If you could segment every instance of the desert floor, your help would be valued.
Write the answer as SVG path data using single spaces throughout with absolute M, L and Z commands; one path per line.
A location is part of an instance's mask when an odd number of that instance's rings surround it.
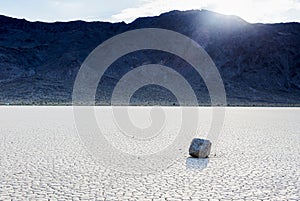
M 188 147 L 183 151 L 185 155 L 163 170 L 141 174 L 127 174 L 102 165 L 89 154 L 77 132 L 73 114 L 72 107 L 31 107 L 3 106 L 0 110 L 0 200 L 299 200 L 300 190 L 300 145 L 300 108 L 226 108 L 226 116 L 217 146 L 213 143 L 214 151 L 208 159 L 194 159 L 188 157 Z M 196 136 L 203 137 L 201 134 L 207 133 L 210 121 L 210 108 L 194 108 L 202 112 L 201 127 Z M 109 107 L 97 107 L 97 114 L 102 115 L 110 111 Z M 174 117 L 178 116 L 177 109 L 166 107 L 167 113 Z M 136 116 L 149 112 L 147 108 L 136 107 Z M 149 123 L 138 116 L 137 120 L 141 127 L 146 127 Z M 114 131 L 115 127 L 107 126 L 105 131 Z M 105 118 L 106 125 L 109 125 L 110 118 Z M 176 126 L 171 123 L 167 127 Z M 166 128 L 171 132 L 172 128 Z

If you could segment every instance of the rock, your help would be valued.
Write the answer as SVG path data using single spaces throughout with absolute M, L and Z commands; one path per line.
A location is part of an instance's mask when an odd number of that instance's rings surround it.
M 189 153 L 192 157 L 201 158 L 207 158 L 209 156 L 211 149 L 211 142 L 208 140 L 201 139 L 197 138 L 194 138 L 191 144 L 189 149 Z

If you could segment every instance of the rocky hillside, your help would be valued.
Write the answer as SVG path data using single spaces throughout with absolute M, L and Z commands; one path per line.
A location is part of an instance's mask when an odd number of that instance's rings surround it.
M 122 23 L 90 22 L 77 21 L 64 23 L 59 22 L 55 23 L 29 22 L 25 20 L 0 16 L 0 104 L 71 104 L 73 83 L 80 66 L 89 53 L 102 42 L 111 37 L 129 30 L 154 27 L 174 30 L 190 37 L 200 44 L 208 53 L 214 61 L 219 70 L 224 82 L 227 95 L 227 100 L 230 105 L 300 105 L 300 23 L 268 24 L 250 24 L 240 18 L 233 16 L 227 16 L 204 10 L 196 11 L 174 11 L 155 17 L 138 18 L 130 24 Z M 153 50 L 132 53 L 117 60 L 106 73 L 106 77 L 100 82 L 97 98 L 97 103 L 106 105 L 110 103 L 111 92 L 118 80 L 131 69 L 146 63 L 158 63 L 172 67 L 179 72 L 190 82 L 198 97 L 199 104 L 208 105 L 210 101 L 206 87 L 201 78 L 186 62 L 175 56 L 167 53 Z M 147 86 L 137 91 L 132 98 L 132 104 L 157 104 L 170 105 L 177 104 L 176 99 L 171 93 L 162 87 L 154 86 Z

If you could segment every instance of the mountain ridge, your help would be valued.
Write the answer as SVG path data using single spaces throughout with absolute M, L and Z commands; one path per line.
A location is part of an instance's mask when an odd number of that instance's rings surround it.
M 176 31 L 191 38 L 201 45 L 212 58 L 219 70 L 224 82 L 229 105 L 300 105 L 300 23 L 256 24 L 251 24 L 235 16 L 228 16 L 205 10 L 192 10 L 190 11 L 173 11 L 153 17 L 146 17 L 138 18 L 131 23 L 88 22 L 80 21 L 47 23 L 41 22 L 31 22 L 24 20 L 0 16 L 0 104 L 71 104 L 72 87 L 80 65 L 92 50 L 104 41 L 118 34 L 131 30 L 143 28 L 162 28 Z M 109 105 L 111 93 L 116 81 L 129 70 L 145 63 L 160 63 L 172 66 L 178 66 L 182 68 L 181 72 L 191 82 L 198 98 L 199 105 L 209 105 L 209 99 L 206 87 L 203 82 L 187 64 L 172 55 L 152 51 L 134 53 L 115 62 L 105 77 L 106 82 L 97 95 L 97 103 L 101 105 Z M 159 88 L 152 87 L 143 91 L 133 97 L 133 104 L 150 105 L 177 105 L 176 100 L 168 93 Z M 155 94 L 156 100 L 151 100 L 151 93 Z

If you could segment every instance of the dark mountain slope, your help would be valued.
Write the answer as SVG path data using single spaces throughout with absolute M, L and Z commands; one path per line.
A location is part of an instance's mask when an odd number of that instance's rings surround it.
M 74 79 L 80 66 L 89 53 L 102 42 L 113 36 L 126 31 L 141 28 L 148 28 L 153 27 L 174 30 L 190 37 L 203 46 L 214 61 L 218 68 L 225 84 L 228 101 L 230 105 L 300 105 L 300 23 L 272 24 L 250 24 L 235 16 L 227 16 L 204 10 L 202 11 L 188 11 L 184 12 L 174 11 L 154 17 L 139 18 L 129 24 L 121 23 L 85 22 L 79 21 L 64 23 L 53 23 L 31 22 L 24 20 L 0 16 L 0 103 L 27 104 L 37 103 L 44 104 L 67 104 L 71 103 L 71 96 Z M 173 55 L 156 51 L 140 51 L 121 58 L 112 65 L 106 74 L 106 78 L 102 80 L 102 84 L 97 95 L 97 101 L 101 104 L 109 104 L 111 92 L 117 81 L 120 77 L 133 68 L 146 63 L 159 63 L 172 67 L 184 75 L 191 84 L 197 94 L 200 104 L 209 104 L 209 99 L 206 87 L 195 71 L 182 60 Z M 140 90 L 131 100 L 136 104 L 172 104 L 177 101 L 171 94 L 166 92 L 163 88 L 150 86 Z

